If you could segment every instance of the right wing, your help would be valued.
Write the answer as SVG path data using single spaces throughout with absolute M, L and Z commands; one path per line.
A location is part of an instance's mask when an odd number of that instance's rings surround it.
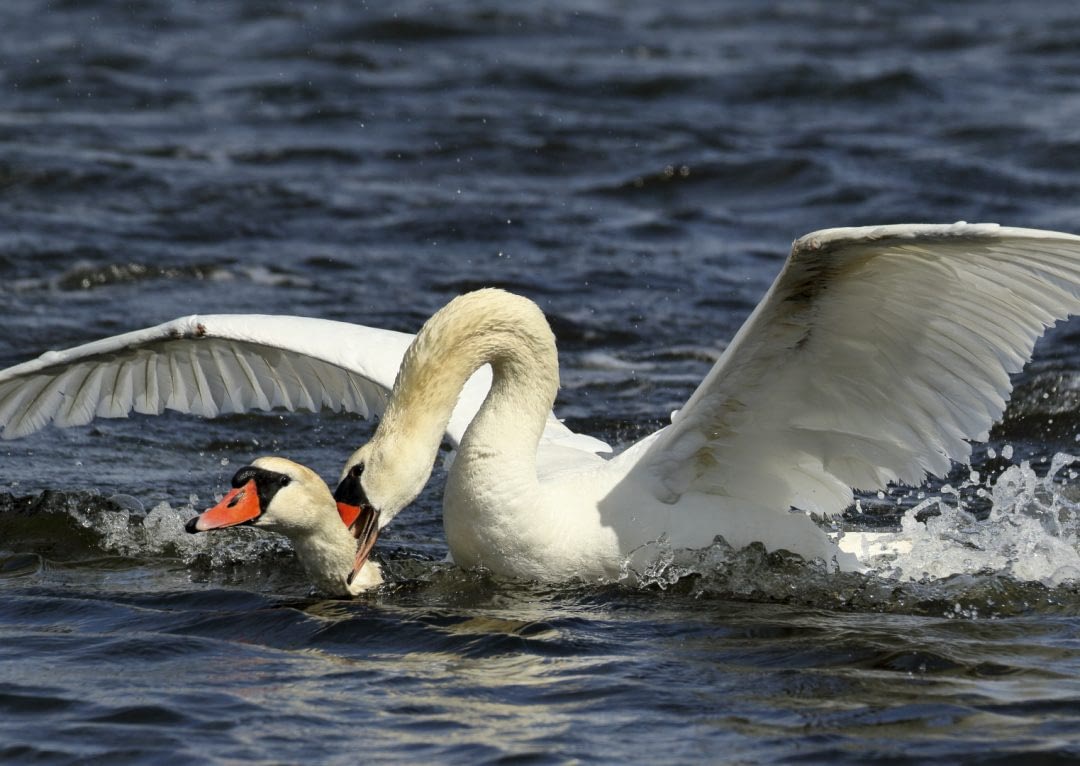
M 382 414 L 405 352 L 414 335 L 326 319 L 267 315 L 194 315 L 61 351 L 49 351 L 38 358 L 0 371 L 0 434 L 6 439 L 22 437 L 53 423 L 60 427 L 85 425 L 96 417 L 127 417 L 129 413 L 160 414 L 166 409 L 208 417 L 257 410 L 347 411 L 366 417 Z M 446 430 L 455 448 L 490 388 L 491 370 L 485 365 L 467 381 Z M 592 452 L 611 451 L 603 442 L 570 431 L 551 415 L 543 439 Z
M 96 417 L 126 417 L 129 413 L 160 414 L 166 409 L 208 417 L 257 409 L 350 411 L 366 417 L 382 412 L 401 361 L 413 335 L 323 319 L 262 315 L 192 315 L 152 327 L 107 338 L 62 351 L 49 351 L 34 360 L 0 371 L 0 425 L 4 439 L 26 436 L 52 422 L 61 427 L 84 425 Z M 475 378 L 470 387 L 482 386 L 481 401 L 488 386 Z

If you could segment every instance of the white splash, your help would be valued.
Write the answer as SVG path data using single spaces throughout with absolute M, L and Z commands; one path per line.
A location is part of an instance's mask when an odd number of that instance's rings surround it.
M 267 535 L 248 529 L 229 530 L 229 534 L 190 534 L 185 529 L 185 523 L 197 513 L 192 505 L 184 505 L 176 508 L 165 502 L 160 503 L 143 515 L 141 508 L 117 501 L 119 497 L 109 498 L 118 508 L 114 510 L 95 509 L 92 513 L 73 507 L 72 516 L 81 526 L 94 530 L 99 537 L 98 543 L 102 549 L 127 557 L 140 558 L 175 557 L 189 565 L 201 559 L 208 560 L 211 567 L 248 563 L 256 560 L 261 556 L 271 555 L 290 550 L 287 540 L 276 535 Z
M 958 574 L 995 574 L 1054 587 L 1080 579 L 1080 506 L 1077 488 L 1062 480 L 1059 474 L 1078 459 L 1072 455 L 1056 454 L 1046 474 L 1040 477 L 1026 460 L 1007 469 L 991 484 L 980 484 L 981 476 L 975 471 L 958 487 L 944 486 L 939 496 L 925 500 L 904 514 L 899 532 L 873 535 L 855 535 L 859 546 L 848 545 L 879 575 L 906 581 L 938 580 Z M 988 517 L 979 521 L 970 510 L 973 505 L 984 505 L 988 499 L 992 503 Z M 920 522 L 915 515 L 935 510 L 941 513 Z M 1077 473 L 1070 471 L 1067 478 L 1074 478 Z

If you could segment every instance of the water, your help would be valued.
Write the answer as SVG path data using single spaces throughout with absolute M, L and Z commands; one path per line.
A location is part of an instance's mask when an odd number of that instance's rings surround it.
M 564 382 L 557 408 L 571 425 L 621 445 L 653 430 L 682 403 L 768 286 L 794 237 L 823 226 L 965 219 L 1080 232 L 1080 13 L 1071 2 L 861 3 L 570 2 L 502 3 L 95 2 L 15 0 L 0 7 L 0 364 L 192 312 L 294 312 L 411 331 L 454 294 L 478 285 L 502 285 L 538 300 L 559 337 Z M 509 583 L 446 566 L 438 505 L 443 473 L 380 540 L 378 552 L 396 584 L 365 599 L 327 601 L 312 594 L 284 541 L 250 532 L 188 537 L 179 525 L 222 490 L 235 469 L 260 454 L 286 454 L 332 477 L 371 428 L 343 415 L 260 414 L 203 421 L 171 415 L 49 430 L 0 448 L 0 761 L 132 763 L 429 761 L 442 762 L 1009 762 L 1068 763 L 1080 758 L 1080 613 L 1076 467 L 1060 456 L 1077 452 L 1080 336 L 1076 322 L 1057 327 L 1040 346 L 989 446 L 942 484 L 863 497 L 844 528 L 900 531 L 913 550 L 879 559 L 872 575 L 830 575 L 790 557 L 712 547 L 692 571 L 658 567 L 652 585 Z

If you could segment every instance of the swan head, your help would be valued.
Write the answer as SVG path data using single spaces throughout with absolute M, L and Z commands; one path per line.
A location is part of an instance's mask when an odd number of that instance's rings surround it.
M 395 447 L 392 451 L 381 447 L 391 441 L 377 436 L 355 452 L 347 461 L 334 496 L 341 507 L 353 504 L 370 509 L 380 516 L 380 526 L 389 522 L 421 493 L 431 473 L 433 459 L 428 450 L 407 439 L 394 440 Z M 348 512 L 342 509 L 343 516 Z
M 282 534 L 296 544 L 330 532 L 330 537 L 349 538 L 337 533 L 346 526 L 359 543 L 347 583 L 351 587 L 366 562 L 378 535 L 378 516 L 359 508 L 338 505 L 326 484 L 315 472 L 297 463 L 278 457 L 263 457 L 237 471 L 232 480 L 232 490 L 215 506 L 188 521 L 185 528 L 190 534 L 239 525 L 246 525 Z M 307 569 L 310 562 L 304 562 Z
M 348 524 L 352 518 L 364 520 L 376 528 L 370 533 L 373 537 L 380 528 L 391 520 L 420 494 L 426 484 L 432 469 L 433 457 L 427 449 L 407 439 L 395 440 L 381 439 L 377 433 L 375 438 L 355 452 L 348 460 L 334 495 L 341 516 Z M 358 552 L 357 564 L 349 580 L 356 576 L 362 563 Z M 397 449 L 384 448 L 387 443 L 396 443 Z

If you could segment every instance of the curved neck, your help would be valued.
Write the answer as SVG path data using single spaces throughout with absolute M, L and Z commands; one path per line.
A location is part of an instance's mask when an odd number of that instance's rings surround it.
M 541 310 L 529 300 L 500 290 L 484 289 L 455 298 L 427 321 L 407 351 L 393 389 L 388 407 L 371 446 L 396 460 L 415 461 L 415 468 L 404 466 L 406 473 L 424 473 L 408 503 L 421 490 L 432 469 L 445 429 L 465 382 L 481 365 L 492 364 L 493 378 L 491 389 L 463 439 L 458 460 L 470 454 L 497 452 L 510 461 L 532 460 L 530 473 L 535 480 L 535 453 L 558 388 L 558 363 L 554 337 Z

